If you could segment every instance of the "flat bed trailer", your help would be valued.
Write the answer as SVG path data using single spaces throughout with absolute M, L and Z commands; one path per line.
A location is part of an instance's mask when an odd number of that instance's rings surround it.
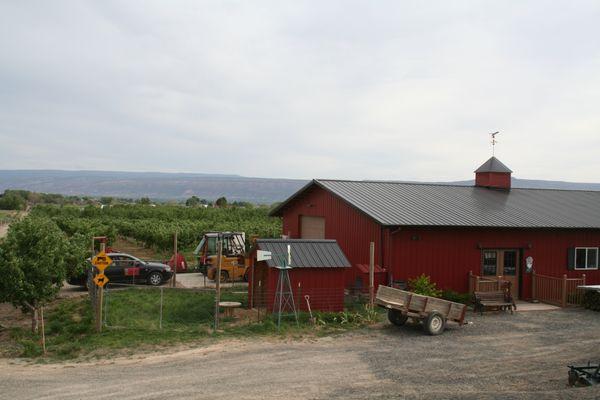
M 457 303 L 433 297 L 422 295 L 386 286 L 380 285 L 378 289 L 375 301 L 377 305 L 388 310 L 388 318 L 393 325 L 403 326 L 410 317 L 416 321 L 422 321 L 425 331 L 431 335 L 437 335 L 442 334 L 448 321 L 452 321 L 463 325 L 467 307 L 465 304 Z

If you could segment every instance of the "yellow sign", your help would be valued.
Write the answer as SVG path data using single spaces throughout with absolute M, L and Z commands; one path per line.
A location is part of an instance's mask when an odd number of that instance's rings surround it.
M 94 283 L 99 287 L 103 287 L 108 283 L 109 279 L 102 273 L 100 273 L 93 278 Z
M 104 252 L 99 252 L 92 260 L 92 264 L 102 273 L 112 262 L 111 258 Z

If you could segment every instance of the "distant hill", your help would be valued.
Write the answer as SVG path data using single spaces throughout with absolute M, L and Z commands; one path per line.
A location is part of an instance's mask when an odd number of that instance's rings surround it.
M 256 203 L 267 204 L 284 200 L 308 182 L 307 180 L 288 179 L 254 178 L 235 175 L 227 175 L 192 173 L 178 173 L 91 171 L 29 170 L 0 170 L 0 193 L 7 189 L 23 189 L 37 192 L 56 193 L 65 195 L 110 196 L 135 199 L 146 196 L 156 200 L 183 200 L 193 195 L 210 200 L 223 196 L 232 201 L 247 201 Z M 554 181 L 533 180 L 513 178 L 513 187 L 522 188 L 545 188 L 577 190 L 593 190 L 600 191 L 600 183 L 577 183 Z M 472 185 L 473 181 L 448 182 L 460 185 Z
M 146 196 L 156 200 L 179 200 L 186 199 L 193 195 L 210 200 L 224 196 L 230 201 L 246 201 L 263 204 L 269 204 L 283 200 L 308 182 L 303 180 L 255 178 L 229 175 L 178 173 L 91 171 L 27 170 L 0 170 L 0 193 L 7 189 L 23 189 L 37 192 L 56 193 L 66 195 L 109 196 L 135 199 Z

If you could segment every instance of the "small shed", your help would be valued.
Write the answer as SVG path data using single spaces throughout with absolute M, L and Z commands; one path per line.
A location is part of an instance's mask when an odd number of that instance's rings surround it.
M 344 272 L 352 266 L 335 240 L 309 239 L 258 239 L 256 243 L 252 266 L 250 270 L 248 292 L 250 305 L 254 307 L 266 307 L 268 311 L 272 311 L 279 276 L 278 261 L 287 258 L 289 244 L 291 256 L 291 269 L 289 273 L 296 308 L 303 311 L 307 310 L 307 295 L 312 311 L 343 311 L 344 305 Z M 263 261 L 256 261 L 256 250 L 270 251 L 274 259 Z

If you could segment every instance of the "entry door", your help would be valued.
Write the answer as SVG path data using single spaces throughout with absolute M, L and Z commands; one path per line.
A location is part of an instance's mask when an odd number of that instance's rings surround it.
M 482 270 L 482 276 L 491 278 L 493 277 L 497 278 L 500 277 L 503 279 L 511 282 L 511 291 L 514 297 L 517 298 L 519 290 L 519 272 L 518 251 L 514 249 L 505 250 L 503 249 L 492 249 L 483 251 Z

